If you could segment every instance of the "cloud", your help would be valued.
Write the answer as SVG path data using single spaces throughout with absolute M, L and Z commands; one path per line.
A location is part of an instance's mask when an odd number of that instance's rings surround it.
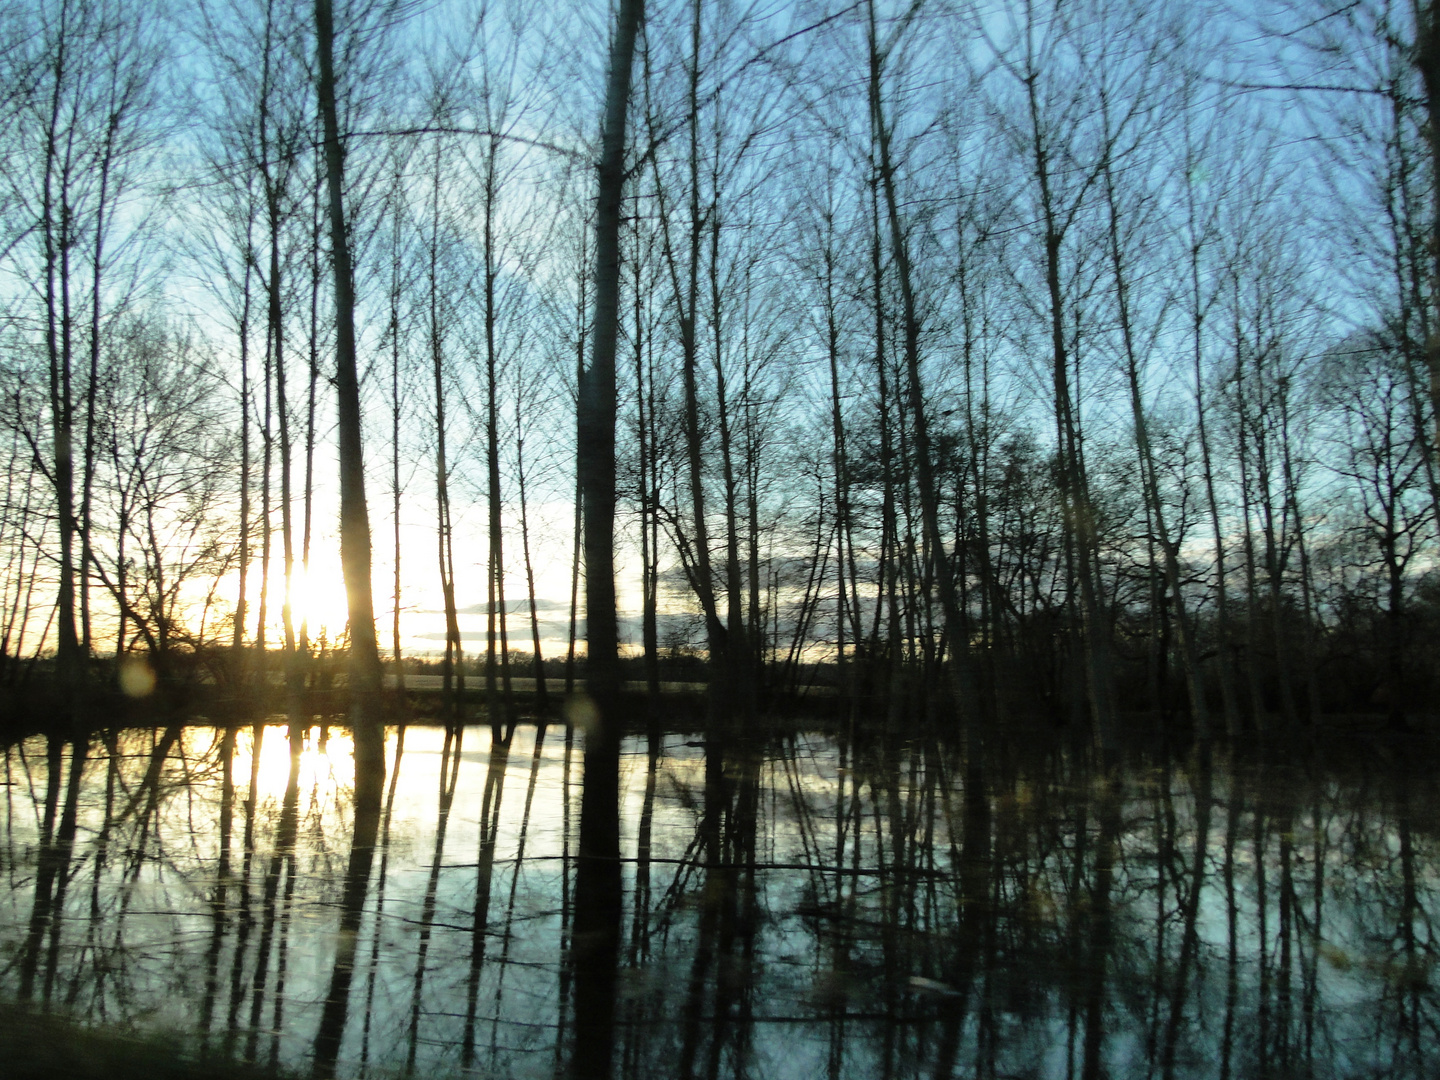
M 538 598 L 535 604 L 537 612 L 569 611 L 569 602 Z M 520 599 L 507 599 L 504 605 L 505 613 L 515 615 L 528 615 L 530 610 L 528 598 Z M 456 609 L 458 615 L 488 615 L 491 609 L 491 605 L 487 601 Z M 443 614 L 441 610 L 426 613 Z
M 703 623 L 698 615 L 687 613 L 662 613 L 657 616 L 657 628 L 663 648 L 671 638 L 693 639 L 698 644 L 703 638 Z M 618 627 L 622 643 L 639 645 L 642 635 L 642 617 L 638 612 L 618 612 Z M 542 638 L 552 641 L 567 638 L 569 632 L 568 605 L 566 618 L 539 619 Z M 529 649 L 529 618 L 521 622 L 511 622 L 509 632 L 511 647 Z M 443 629 L 410 635 L 414 640 L 444 642 L 446 636 Z M 487 640 L 487 630 L 461 631 L 461 641 L 480 642 Z M 577 639 L 584 641 L 586 634 L 586 622 L 582 615 L 576 622 Z

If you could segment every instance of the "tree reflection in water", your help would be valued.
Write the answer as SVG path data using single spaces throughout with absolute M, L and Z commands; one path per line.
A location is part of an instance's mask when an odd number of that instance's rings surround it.
M 608 1045 L 613 1076 L 920 1077 L 943 1076 L 1429 1076 L 1438 1069 L 1434 920 L 1440 912 L 1440 849 L 1428 754 L 1312 756 L 1301 766 L 1267 764 L 1263 755 L 1167 758 L 1137 750 L 1111 770 L 1064 746 L 994 747 L 970 760 L 942 742 L 788 736 L 763 743 L 652 732 L 623 742 L 620 772 L 622 938 L 610 973 L 585 970 L 590 919 L 578 854 L 582 782 L 570 772 L 583 739 L 534 728 L 409 729 L 387 755 L 396 765 L 383 809 L 355 816 L 344 741 L 257 725 L 238 729 L 172 728 L 24 741 L 6 750 L 0 995 L 101 1023 L 188 1031 L 198 1054 L 248 1059 L 314 1075 L 535 1076 L 605 1068 L 571 1050 Z

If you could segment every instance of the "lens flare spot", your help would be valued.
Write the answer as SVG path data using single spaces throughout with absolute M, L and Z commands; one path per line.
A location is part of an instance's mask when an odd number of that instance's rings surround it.
M 126 695 L 132 698 L 142 698 L 152 694 L 156 685 L 156 675 L 147 658 L 138 654 L 126 655 L 121 661 L 118 676 L 120 689 Z
M 600 715 L 598 707 L 592 698 L 583 692 L 572 694 L 566 701 L 564 707 L 565 720 L 584 735 L 590 733 L 598 726 Z

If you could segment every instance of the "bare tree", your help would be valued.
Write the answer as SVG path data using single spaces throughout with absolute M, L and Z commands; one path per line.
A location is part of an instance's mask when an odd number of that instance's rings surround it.
M 123 307 L 127 290 L 124 277 L 114 293 L 108 275 L 125 252 L 126 236 L 143 217 L 136 209 L 128 219 L 118 209 L 141 181 L 155 136 L 146 116 L 154 108 L 157 55 L 153 21 L 147 14 L 108 4 L 67 0 L 30 11 L 22 37 L 10 40 L 16 77 L 6 103 L 16 107 L 11 116 L 7 200 L 23 222 L 20 233 L 3 248 L 7 258 L 21 253 L 21 243 L 38 243 L 38 258 L 23 271 L 36 282 L 49 385 L 47 473 L 55 491 L 58 566 L 56 628 L 58 674 L 67 691 L 84 682 L 91 629 L 87 560 L 90 555 L 97 413 L 94 398 L 108 312 Z M 80 456 L 78 491 L 76 472 L 77 439 Z
M 587 684 L 594 712 L 587 729 L 576 905 L 576 1036 L 571 1073 L 578 1077 L 609 1077 L 611 1066 L 616 981 L 621 927 L 619 841 L 620 676 L 614 578 L 615 459 L 617 398 L 616 354 L 620 322 L 620 237 L 625 178 L 626 132 L 634 49 L 644 10 L 642 0 L 622 0 L 616 18 L 606 89 L 595 223 L 595 302 L 590 363 L 581 377 L 578 405 L 578 458 L 585 527 Z
M 355 322 L 354 272 L 351 257 L 345 199 L 345 162 L 337 109 L 337 87 L 334 54 L 335 31 L 331 0 L 316 0 L 314 10 L 318 67 L 317 91 L 324 132 L 325 164 L 336 324 L 336 378 L 339 424 L 341 554 L 349 609 L 351 723 L 355 742 L 357 806 L 370 814 L 378 813 L 385 771 L 383 726 L 379 711 L 382 680 L 371 588 L 371 544 L 365 489 Z

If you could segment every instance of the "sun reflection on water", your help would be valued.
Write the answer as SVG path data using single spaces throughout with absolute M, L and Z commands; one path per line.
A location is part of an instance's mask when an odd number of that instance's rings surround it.
M 318 786 L 351 783 L 353 771 L 353 741 L 349 732 L 342 728 L 330 728 L 321 749 L 321 725 L 313 724 L 305 728 L 299 759 L 298 784 L 301 790 L 312 790 Z M 255 793 L 259 799 L 283 797 L 289 780 L 291 765 L 291 748 L 286 724 L 278 723 L 262 728 Z M 243 731 L 237 738 L 232 772 L 240 784 L 250 777 L 254 763 L 255 729 Z

